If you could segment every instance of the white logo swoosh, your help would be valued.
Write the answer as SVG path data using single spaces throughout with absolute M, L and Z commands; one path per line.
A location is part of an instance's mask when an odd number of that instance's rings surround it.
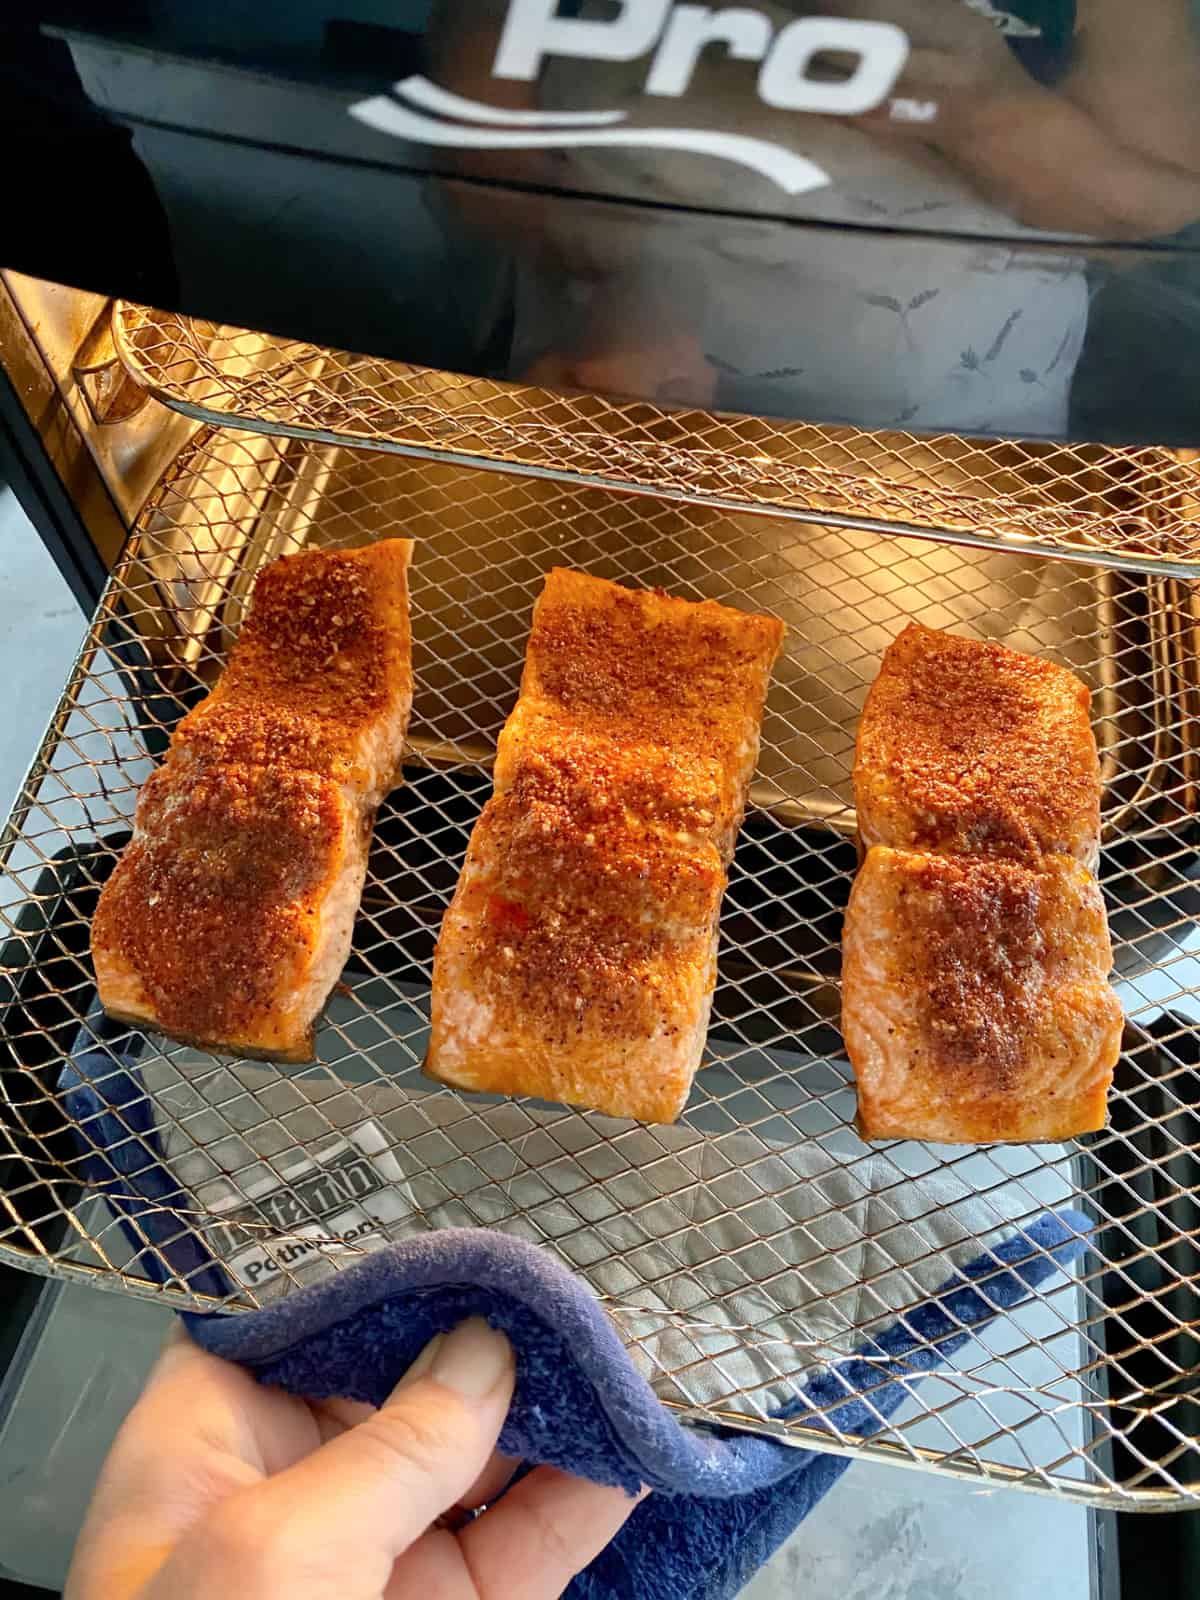
M 829 175 L 817 164 L 778 145 L 741 135 L 698 129 L 600 127 L 596 124 L 623 120 L 624 112 L 543 114 L 508 112 L 461 99 L 420 78 L 408 78 L 394 85 L 396 92 L 429 109 L 451 111 L 473 127 L 429 117 L 383 94 L 351 105 L 348 113 L 362 123 L 384 133 L 433 146 L 468 149 L 510 149 L 592 147 L 630 147 L 675 149 L 731 161 L 749 167 L 791 194 L 799 194 L 829 184 Z
M 626 113 L 619 110 L 588 112 L 545 113 L 532 111 L 510 111 L 475 102 L 458 96 L 419 76 L 411 76 L 394 84 L 394 92 L 410 104 L 444 117 L 453 117 L 466 122 L 505 127 L 512 126 L 574 127 L 589 126 L 608 126 L 624 121 Z

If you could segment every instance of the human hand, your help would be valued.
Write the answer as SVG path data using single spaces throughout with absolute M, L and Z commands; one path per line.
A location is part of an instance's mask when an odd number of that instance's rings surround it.
M 838 14 L 896 22 L 911 45 L 905 67 L 884 104 L 853 121 L 878 139 L 903 143 L 917 160 L 924 155 L 949 164 L 981 194 L 1027 225 L 1125 240 L 1172 232 L 1200 217 L 1200 42 L 1186 0 L 1156 0 L 1155 6 L 1131 7 L 1123 0 L 1079 0 L 1068 64 L 1052 87 L 1040 85 L 1024 70 L 990 17 L 960 0 L 832 0 Z M 932 120 L 895 115 L 896 102 L 932 107 Z
M 515 1386 L 512 1351 L 504 1337 L 475 1317 L 426 1348 L 380 1409 L 349 1401 L 308 1402 L 258 1384 L 249 1374 L 179 1338 L 168 1347 L 120 1432 L 100 1477 L 64 1592 L 66 1600 L 370 1600 L 551 1600 L 610 1541 L 637 1503 L 621 1490 L 601 1487 L 544 1466 L 533 1471 L 495 1506 L 457 1529 L 436 1523 L 448 1510 L 484 1507 L 508 1484 L 517 1464 L 493 1451 Z

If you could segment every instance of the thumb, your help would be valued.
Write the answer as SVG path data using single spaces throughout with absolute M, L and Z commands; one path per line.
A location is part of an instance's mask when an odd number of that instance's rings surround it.
M 380 1410 L 288 1469 L 228 1499 L 205 1523 L 187 1559 L 204 1567 L 207 1581 L 194 1592 L 249 1600 L 292 1593 L 316 1596 L 380 1592 L 395 1560 L 473 1485 L 489 1459 L 510 1404 L 516 1372 L 508 1339 L 476 1317 L 429 1343 Z

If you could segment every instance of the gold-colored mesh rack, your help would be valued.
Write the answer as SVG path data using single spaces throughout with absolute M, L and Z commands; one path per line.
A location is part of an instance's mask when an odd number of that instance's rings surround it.
M 1200 452 L 1152 447 L 1110 447 L 880 432 L 678 409 L 462 376 L 335 350 L 118 302 L 113 333 L 121 360 L 136 382 L 163 403 L 203 422 L 498 468 L 801 522 L 843 525 L 957 542 L 1081 556 L 1100 564 L 1200 577 Z
M 379 1241 L 456 1223 L 500 1228 L 544 1245 L 591 1284 L 659 1394 L 684 1417 L 733 1424 L 820 1449 L 863 1454 L 1120 1506 L 1160 1509 L 1200 1503 L 1196 1242 L 1200 1083 L 1191 1024 L 1196 810 L 1200 610 L 1196 590 L 1175 578 L 772 517 L 403 455 L 217 428 L 200 432 L 151 497 L 112 580 L 2 839 L 4 1037 L 0 1062 L 0 1258 L 184 1307 L 235 1311 L 354 1260 Z M 706 1065 L 679 1125 L 651 1128 L 535 1103 L 462 1096 L 422 1078 L 433 941 L 488 785 L 494 740 L 515 697 L 532 602 L 552 564 L 776 613 L 789 628 L 766 714 L 761 766 L 723 914 L 720 974 Z M 1107 1131 L 1070 1146 L 962 1148 L 862 1144 L 853 1130 L 854 1091 L 837 1032 L 840 919 L 855 866 L 850 770 L 855 723 L 884 648 L 911 617 L 1063 660 L 1092 685 L 1106 788 L 1103 870 L 1128 1029 Z M 380 813 L 351 960 L 318 1033 L 319 1062 L 307 1068 L 241 1064 L 96 1023 L 87 938 L 96 892 L 126 836 L 138 788 L 178 717 L 220 671 L 258 568 L 282 551 L 353 544 L 400 533 L 414 538 L 415 705 L 404 782 Z M 1016 1229 L 1035 1260 L 1049 1248 L 1038 1219 L 1066 1208 L 1087 1221 L 1089 1246 L 1072 1272 L 1039 1276 L 1024 1304 L 947 1349 L 918 1328 L 905 1359 L 867 1384 L 868 1438 L 836 1406 L 786 1421 L 778 1402 L 813 1367 L 855 1350 Z M 293 1197 L 302 1220 L 311 1162 L 363 1129 L 398 1205 L 369 1240 L 298 1229 L 291 1251 L 277 1196 Z M 157 1208 L 180 1235 L 267 1243 L 271 1274 L 216 1281 L 142 1224 L 140 1256 L 115 1218 L 150 1130 L 178 1186 Z M 91 1080 L 125 1087 L 103 1118 L 63 1092 L 59 1075 L 79 1040 L 90 1045 Z M 95 1146 L 107 1150 L 110 1202 L 96 1198 Z

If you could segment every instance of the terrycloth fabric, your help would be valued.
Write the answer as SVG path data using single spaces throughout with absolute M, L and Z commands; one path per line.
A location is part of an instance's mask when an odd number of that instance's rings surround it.
M 780 1484 L 729 1499 L 697 1501 L 653 1494 L 641 1504 L 613 1542 L 573 1581 L 566 1594 L 575 1600 L 730 1600 L 798 1527 L 852 1464 L 847 1457 L 801 1452 L 805 1459 Z
M 607 1315 L 588 1288 L 544 1251 L 500 1231 L 448 1228 L 395 1243 L 254 1313 L 186 1318 L 196 1342 L 293 1393 L 381 1401 L 429 1338 L 475 1313 L 506 1331 L 518 1355 L 518 1388 L 500 1445 L 528 1462 L 550 1464 L 631 1490 L 646 1482 L 657 1491 L 569 1592 L 579 1600 L 656 1600 L 660 1596 L 721 1600 L 733 1595 L 847 1469 L 848 1460 L 754 1436 L 681 1426 L 638 1373 Z M 1088 1223 L 1079 1213 L 1066 1210 L 1046 1214 L 983 1251 L 856 1353 L 819 1370 L 778 1413 L 862 1437 L 882 1430 L 922 1374 L 935 1370 L 998 1314 L 1022 1303 L 1083 1250 Z M 205 1292 L 222 1295 L 230 1285 L 189 1219 L 192 1202 L 166 1163 L 137 1063 L 108 1023 L 92 1022 L 90 1039 L 106 1039 L 107 1054 L 81 1049 L 60 1079 L 67 1106 L 80 1126 L 83 1175 L 107 1194 L 139 1254 L 139 1269 L 161 1283 L 178 1276 Z
M 541 1250 L 505 1235 L 474 1230 L 447 1230 L 381 1251 L 329 1280 L 258 1312 L 232 1317 L 188 1317 L 189 1331 L 206 1348 L 246 1366 L 266 1382 L 312 1397 L 340 1395 L 379 1404 L 428 1339 L 474 1313 L 506 1331 L 517 1353 L 519 1387 L 500 1442 L 506 1452 L 630 1489 L 646 1482 L 658 1492 L 640 1506 L 618 1539 L 574 1582 L 570 1594 L 588 1600 L 654 1600 L 683 1596 L 717 1600 L 733 1595 L 838 1480 L 849 1460 L 760 1438 L 681 1427 L 637 1374 L 606 1316 L 587 1290 Z M 909 1393 L 914 1379 L 937 1368 L 998 1313 L 1021 1303 L 1083 1249 L 1084 1217 L 1067 1213 L 1042 1216 L 1030 1229 L 978 1258 L 935 1297 L 909 1313 L 856 1357 L 836 1363 L 813 1380 L 780 1414 L 863 1437 L 879 1431 Z

